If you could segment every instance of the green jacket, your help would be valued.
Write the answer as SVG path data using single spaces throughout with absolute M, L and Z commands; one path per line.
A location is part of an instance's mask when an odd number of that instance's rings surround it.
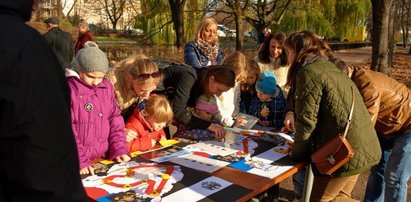
M 344 132 L 347 121 L 352 101 L 352 94 L 351 87 L 354 89 L 355 102 L 352 122 L 348 131 L 347 138 L 355 152 L 354 157 L 347 163 L 333 174 L 336 177 L 350 176 L 362 173 L 378 163 L 381 157 L 381 152 L 378 139 L 375 131 L 371 122 L 371 118 L 365 106 L 361 96 L 354 83 L 333 64 L 326 59 L 321 58 L 303 67 L 298 71 L 295 84 L 296 86 L 294 95 L 296 120 L 295 121 L 296 131 L 292 157 L 299 159 L 309 160 L 312 153 L 319 147 L 325 143 L 334 136 Z

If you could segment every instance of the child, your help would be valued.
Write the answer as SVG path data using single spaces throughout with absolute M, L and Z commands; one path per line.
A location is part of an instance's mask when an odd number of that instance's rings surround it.
M 216 103 L 216 99 L 213 95 L 209 98 L 207 98 L 203 93 L 196 101 L 195 107 L 196 108 L 192 109 L 192 114 L 197 117 L 206 121 L 219 124 L 221 122 L 215 117 L 218 113 L 217 105 Z M 220 139 L 213 136 L 215 135 L 210 131 L 206 129 L 190 129 L 186 128 L 182 123 L 178 127 L 178 132 L 174 136 L 178 137 L 197 140 L 205 140 Z
M 140 108 L 136 107 L 133 114 L 128 120 L 125 127 L 127 135 L 127 147 L 129 152 L 139 151 L 151 149 L 155 145 L 157 141 L 166 139 L 165 133 L 163 129 L 168 123 L 172 121 L 173 117 L 172 109 L 168 101 L 165 97 L 157 95 L 151 95 L 146 101 L 145 109 Z
M 283 93 L 280 87 L 276 84 L 276 80 L 274 74 L 268 71 L 266 71 L 261 74 L 261 78 L 257 81 L 256 85 L 256 89 L 258 98 L 254 98 L 251 103 L 249 111 L 249 114 L 260 118 L 259 124 L 263 126 L 273 127 L 279 129 L 283 126 L 284 119 L 285 105 L 285 98 Z
M 249 110 L 251 103 L 251 101 L 255 98 L 257 98 L 257 95 L 255 87 L 256 82 L 259 78 L 261 73 L 258 64 L 253 60 L 251 60 L 247 62 L 247 67 L 246 72 L 247 76 L 246 81 L 245 83 L 241 84 L 241 92 L 240 99 L 241 97 L 240 106 L 240 112 L 244 113 L 249 114 Z
M 115 159 L 118 162 L 126 162 L 131 159 L 127 154 L 126 142 L 124 130 L 124 122 L 115 100 L 113 87 L 109 81 L 103 79 L 108 70 L 108 61 L 104 52 L 100 50 L 95 42 L 87 42 L 86 47 L 80 50 L 77 54 L 72 65 L 74 71 L 69 70 L 68 83 L 71 90 L 71 107 L 72 127 L 75 137 L 77 145 L 80 164 L 80 174 L 94 174 L 94 170 L 92 166 L 93 161 L 103 158 Z

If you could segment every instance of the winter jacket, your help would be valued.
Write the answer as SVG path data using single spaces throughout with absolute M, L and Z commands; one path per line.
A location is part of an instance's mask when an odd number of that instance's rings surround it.
M 44 38 L 53 50 L 59 62 L 63 68 L 63 69 L 72 67 L 71 66 L 71 60 L 73 56 L 74 52 L 73 41 L 71 35 L 71 34 L 62 30 L 58 27 L 53 27 L 47 32 L 43 35 Z
M 197 70 L 203 68 L 207 67 L 210 64 L 217 65 L 222 63 L 223 59 L 223 54 L 221 48 L 219 49 L 215 64 L 213 64 L 213 61 L 210 61 L 197 47 L 193 41 L 191 41 L 186 44 L 184 48 L 184 57 L 185 63 L 191 66 Z
M 377 133 L 385 135 L 392 135 L 405 130 L 411 125 L 411 90 L 404 85 L 384 74 L 367 69 L 361 68 L 354 68 L 351 78 L 354 82 L 362 95 L 364 102 L 372 118 L 372 122 L 375 123 L 375 128 Z
M 355 154 L 353 158 L 341 168 L 334 173 L 334 177 L 355 175 L 365 171 L 378 163 L 381 157 L 381 152 L 378 140 L 369 115 L 361 96 L 353 82 L 331 63 L 325 58 L 321 58 L 302 67 L 298 72 L 296 78 L 294 98 L 295 102 L 295 125 L 296 131 L 294 144 L 292 148 L 292 157 L 299 159 L 309 160 L 311 153 L 324 144 L 333 137 L 344 131 L 347 121 L 352 101 L 352 88 L 355 93 L 355 102 L 351 125 L 348 131 L 347 138 L 354 150 Z
M 126 144 L 129 152 L 140 151 L 147 150 L 152 148 L 152 140 L 159 141 L 162 137 L 165 138 L 165 133 L 163 129 L 159 131 L 157 131 L 153 130 L 149 123 L 146 121 L 144 117 L 140 112 L 138 107 L 136 107 L 133 114 L 132 115 L 128 120 L 125 126 L 125 128 L 129 129 L 137 133 L 139 135 L 138 136 Z
M 77 144 L 81 169 L 91 165 L 92 161 L 101 158 L 115 159 L 114 158 L 127 153 L 124 122 L 120 114 L 120 111 L 116 103 L 113 88 L 110 82 L 104 79 L 100 84 L 94 87 L 85 83 L 76 77 L 69 77 L 68 80 L 69 87 L 71 88 L 71 106 L 72 126 Z
M 0 201 L 21 201 L 42 202 L 63 201 L 70 202 L 87 200 L 79 175 L 77 151 L 70 123 L 70 92 L 61 67 L 52 50 L 37 31 L 24 23 L 30 19 L 33 4 L 33 0 L 0 0 L 0 62 L 0 149 L 1 156 L 0 171 Z
M 80 34 L 75 44 L 74 50 L 76 55 L 77 53 L 80 49 L 84 48 L 84 44 L 88 41 L 93 41 L 93 33 L 89 31 L 85 31 L 87 32 Z

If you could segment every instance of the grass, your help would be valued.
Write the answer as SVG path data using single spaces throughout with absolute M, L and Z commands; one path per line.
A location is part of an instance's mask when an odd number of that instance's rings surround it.
M 114 37 L 107 37 L 99 36 L 97 37 L 93 37 L 94 40 L 98 42 L 108 42 L 106 41 L 114 42 L 129 41 L 133 41 L 131 40 L 126 38 Z

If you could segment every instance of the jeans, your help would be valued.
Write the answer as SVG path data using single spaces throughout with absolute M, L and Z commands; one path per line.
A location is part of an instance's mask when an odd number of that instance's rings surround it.
M 304 168 L 293 175 L 293 180 L 295 196 L 297 200 L 301 200 L 302 198 L 304 187 L 305 177 L 307 170 L 306 166 L 305 168 Z
M 380 202 L 384 201 L 395 202 L 405 202 L 407 195 L 407 182 L 411 175 L 411 129 L 409 129 L 401 134 L 397 134 L 391 137 L 385 137 L 379 134 L 379 139 L 382 152 L 382 157 L 379 163 L 371 169 L 368 181 L 365 197 L 365 202 Z

